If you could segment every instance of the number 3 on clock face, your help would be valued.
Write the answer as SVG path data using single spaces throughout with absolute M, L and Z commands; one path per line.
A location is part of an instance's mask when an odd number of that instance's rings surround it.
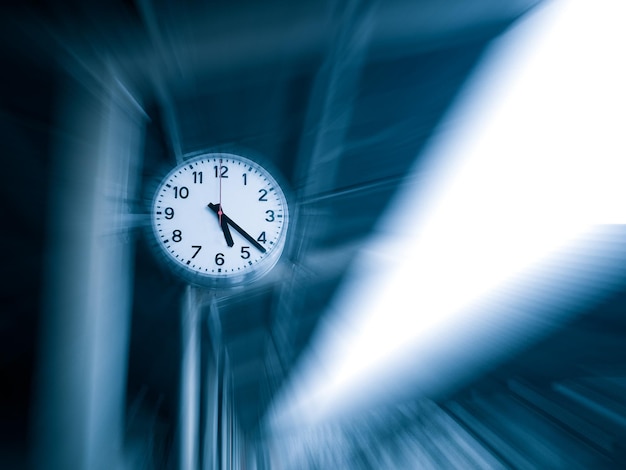
M 152 228 L 158 244 L 170 266 L 186 280 L 197 285 L 223 287 L 251 282 L 269 271 L 277 262 L 284 248 L 289 221 L 288 203 L 282 188 L 274 177 L 258 163 L 238 155 L 223 153 L 207 153 L 187 160 L 170 171 L 160 183 L 155 193 L 151 210 Z

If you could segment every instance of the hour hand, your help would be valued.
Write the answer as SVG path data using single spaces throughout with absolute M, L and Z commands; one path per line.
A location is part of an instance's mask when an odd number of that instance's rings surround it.
M 234 243 L 230 230 L 226 221 L 225 217 L 222 215 L 220 224 L 227 244 L 230 248 L 231 247 L 235 244 Z
M 229 247 L 232 247 L 234 244 L 233 238 L 227 223 L 226 218 L 223 213 L 220 213 L 220 206 L 215 204 L 209 203 L 208 207 L 215 212 L 218 216 L 219 223 L 225 238 L 226 242 Z

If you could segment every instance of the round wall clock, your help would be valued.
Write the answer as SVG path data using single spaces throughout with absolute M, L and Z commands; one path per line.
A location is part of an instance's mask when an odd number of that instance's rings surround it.
M 229 153 L 206 153 L 186 160 L 170 171 L 159 184 L 154 197 L 151 210 L 152 226 L 157 242 L 169 265 L 187 281 L 197 285 L 221 287 L 240 285 L 256 280 L 275 266 L 284 248 L 289 224 L 289 210 L 285 193 L 275 178 L 261 165 L 247 158 Z

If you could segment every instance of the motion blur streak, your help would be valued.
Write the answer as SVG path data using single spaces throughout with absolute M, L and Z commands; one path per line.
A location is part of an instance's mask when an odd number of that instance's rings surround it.
M 361 253 L 349 283 L 336 298 L 306 355 L 280 396 L 274 401 L 267 425 L 277 436 L 304 423 L 331 426 L 330 421 L 376 403 L 393 403 L 399 396 L 420 395 L 437 398 L 565 323 L 576 312 L 603 299 L 626 275 L 626 253 L 619 225 L 626 223 L 625 146 L 622 127 L 626 119 L 626 70 L 619 59 L 626 37 L 621 23 L 626 9 L 620 1 L 553 1 L 540 6 L 494 43 L 434 137 L 411 182 L 379 222 L 378 234 Z M 275 463 L 292 469 L 295 456 L 282 455 Z M 524 463 L 511 452 L 509 463 Z M 423 467 L 439 467 L 435 461 Z
M 255 469 L 259 470 L 392 469 L 626 469 L 626 168 L 623 0 L 418 0 L 285 0 L 48 2 L 43 0 L 3 10 L 0 49 L 6 71 L 0 99 L 4 179 L 0 187 L 3 259 L 0 359 L 0 469 Z M 276 268 L 261 280 L 234 288 L 191 286 L 165 263 L 150 223 L 155 188 L 176 163 L 208 148 L 242 153 L 269 165 L 289 194 L 290 219 L 287 246 Z M 217 168 L 186 189 L 208 195 L 219 183 L 247 185 L 247 179 L 222 180 Z M 211 244 L 211 235 L 196 242 L 185 233 L 184 244 Z M 246 252 L 236 247 L 222 255 L 240 257 Z M 262 198 L 250 205 L 265 210 Z
M 128 222 L 121 214 L 129 214 L 128 201 L 136 191 L 144 115 L 113 75 L 103 70 L 103 87 L 96 95 L 79 85 L 67 91 L 59 120 L 62 128 L 73 129 L 72 133 L 59 133 L 55 161 L 55 183 L 51 189 L 48 219 L 51 232 L 46 269 L 46 306 L 40 331 L 41 341 L 33 431 L 35 452 L 34 468 L 91 468 L 119 468 L 122 462 L 126 373 L 132 290 L 132 251 Z

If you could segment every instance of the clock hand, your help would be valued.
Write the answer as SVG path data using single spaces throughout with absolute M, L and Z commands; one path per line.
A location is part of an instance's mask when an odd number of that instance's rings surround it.
M 209 203 L 208 207 L 215 212 L 218 216 L 219 223 L 225 238 L 226 242 L 229 247 L 232 247 L 234 244 L 233 238 L 225 218 L 221 209 L 221 206 Z
M 225 218 L 224 219 L 223 212 L 220 217 L 221 218 L 220 225 L 224 234 L 227 244 L 231 248 L 234 244 L 233 238 Z M 218 211 L 219 215 L 221 211 Z
M 229 225 L 237 231 L 247 240 L 254 246 L 264 254 L 267 250 L 256 240 L 246 232 L 237 224 L 231 219 L 222 212 L 222 220 L 224 221 L 224 225 Z M 218 213 L 219 207 L 220 206 L 210 203 L 209 202 L 208 207 L 215 212 Z
M 246 232 L 238 225 L 227 216 L 223 213 L 223 218 L 225 219 L 227 224 L 229 224 L 254 246 L 264 254 L 267 250 L 256 240 Z

